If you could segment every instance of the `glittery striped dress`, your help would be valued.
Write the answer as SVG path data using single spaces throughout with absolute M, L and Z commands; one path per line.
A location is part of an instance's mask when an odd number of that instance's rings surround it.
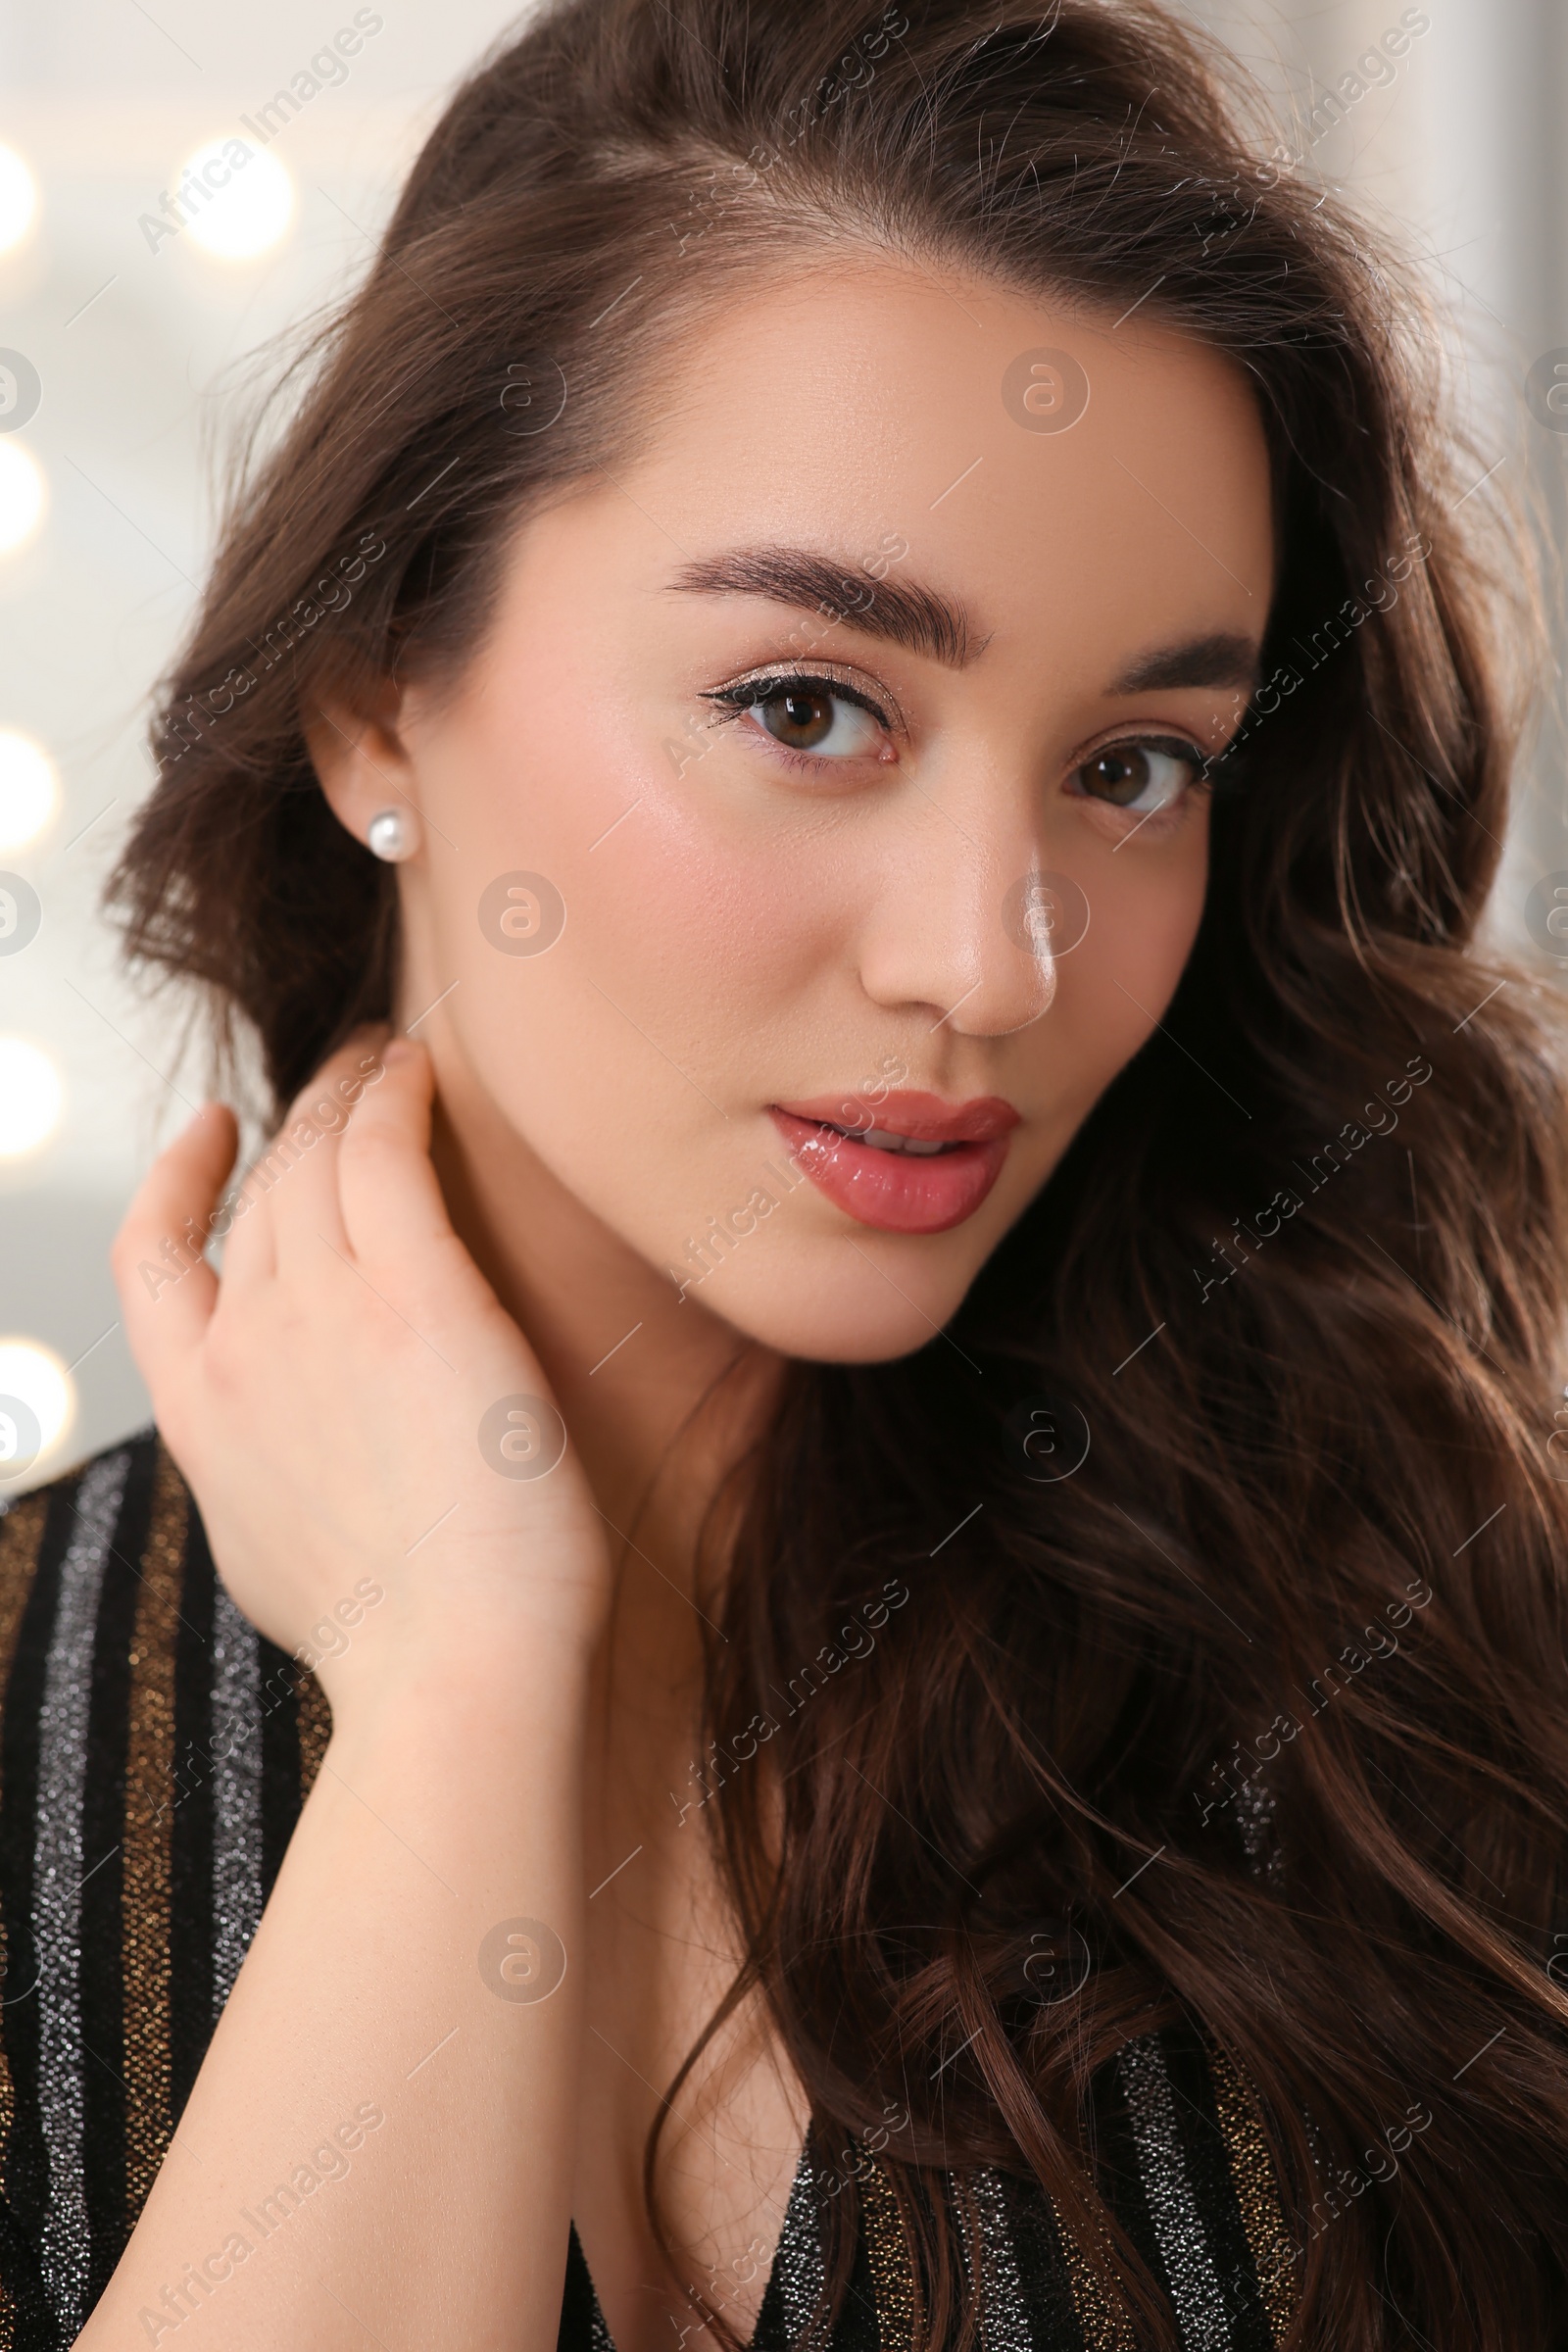
M 218 1581 L 199 1517 L 172 1462 L 149 1433 L 0 1510 L 0 2352 L 66 2352 L 110 2278 L 165 2155 L 324 1749 L 330 1722 L 318 1685 L 248 1624 Z M 1243 2083 L 1194 2034 L 1172 2029 L 1126 2045 L 1096 2085 L 1102 2185 L 1126 2230 L 1165 2288 L 1190 2352 L 1273 2352 L 1287 2326 L 1297 2267 L 1258 2125 Z M 981 2321 L 981 2352 L 1134 2352 L 1099 2305 L 1091 2276 L 1034 2184 L 997 2171 L 948 2180 Z M 869 2155 L 858 2181 L 861 2227 L 850 2295 L 833 2333 L 832 2352 L 903 2352 L 911 2339 L 911 2291 L 889 2183 Z M 809 2321 L 822 2274 L 821 2218 L 836 2183 L 807 2146 L 755 2329 L 758 2352 L 785 2352 Z M 612 2352 L 574 2232 L 560 2326 L 561 2352 Z

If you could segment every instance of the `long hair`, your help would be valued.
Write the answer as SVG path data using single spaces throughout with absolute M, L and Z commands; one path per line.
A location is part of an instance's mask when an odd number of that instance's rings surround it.
M 1259 691 L 1214 777 L 1211 875 L 1201 929 L 1168 1015 L 1109 1088 L 940 1339 L 892 1365 L 799 1365 L 726 1500 L 699 1795 L 747 1941 L 735 1989 L 766 2000 L 831 2161 L 869 2138 L 915 2261 L 920 2341 L 965 2334 L 961 2250 L 937 2176 L 983 2163 L 1034 2176 L 1054 2200 L 1122 2342 L 1175 2343 L 1176 2317 L 1096 2185 L 1093 2077 L 1127 2038 L 1181 2020 L 1252 2102 L 1294 2222 L 1293 2344 L 1516 2352 L 1568 2342 L 1568 1924 L 1558 1897 L 1568 1820 L 1563 1490 L 1549 1445 L 1568 1271 L 1561 1076 L 1528 987 L 1472 950 L 1502 829 L 1513 727 L 1438 405 L 1421 318 L 1338 208 L 1284 168 L 1206 45 L 1144 0 L 560 0 L 461 88 L 418 160 L 367 279 L 284 386 L 300 405 L 237 490 L 203 606 L 158 708 L 158 781 L 112 884 L 135 956 L 191 980 L 255 1032 L 281 1102 L 358 1021 L 389 1011 L 397 952 L 394 882 L 327 810 L 302 734 L 311 706 L 390 671 L 458 672 L 490 612 L 512 522 L 656 429 L 666 361 L 704 304 L 845 238 L 1119 314 L 1135 301 L 1249 371 L 1272 454 L 1281 555 Z M 829 2293 L 845 2292 L 858 2189 L 848 2184 Z

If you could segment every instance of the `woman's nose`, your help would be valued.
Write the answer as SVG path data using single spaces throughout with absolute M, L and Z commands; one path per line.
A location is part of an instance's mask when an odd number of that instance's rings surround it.
M 966 807 L 960 815 L 927 798 L 917 813 L 906 808 L 899 847 L 883 867 L 870 910 L 861 927 L 860 977 L 866 992 L 879 1005 L 930 1007 L 930 1027 L 948 1025 L 963 1035 L 1004 1036 L 1024 1027 L 1044 1014 L 1055 995 L 1058 959 L 1082 939 L 1090 914 L 1084 893 L 1071 876 L 1047 867 L 1038 830 L 1022 819 Z

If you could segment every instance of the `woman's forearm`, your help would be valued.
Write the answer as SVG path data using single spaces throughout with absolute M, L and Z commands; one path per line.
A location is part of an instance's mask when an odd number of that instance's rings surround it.
M 581 2021 L 579 1808 L 587 1652 L 567 1640 L 493 1641 L 472 1632 L 439 1635 L 411 1665 L 342 1715 L 161 2174 L 109 2287 L 78 2341 L 88 2352 L 139 2343 L 222 2346 L 225 2352 L 360 2352 L 369 2342 L 408 2352 L 548 2352 L 556 2341 L 568 2222 Z

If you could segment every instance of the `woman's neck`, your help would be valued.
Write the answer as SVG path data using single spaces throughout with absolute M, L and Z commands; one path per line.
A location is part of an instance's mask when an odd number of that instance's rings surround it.
M 783 1359 L 746 1340 L 636 1253 L 564 1188 L 533 1151 L 497 1114 L 480 1087 L 464 1084 L 462 1070 L 443 1076 L 432 1152 L 455 1229 L 537 1353 L 610 1529 L 617 1560 L 634 1544 L 690 1600 L 701 1522 L 723 1477 L 753 1438 L 776 1394 Z

